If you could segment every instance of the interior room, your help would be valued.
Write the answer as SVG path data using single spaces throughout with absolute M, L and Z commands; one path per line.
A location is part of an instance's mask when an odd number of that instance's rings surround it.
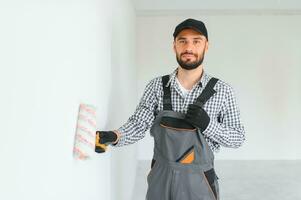
M 301 95 L 301 39 L 301 2 L 296 0 L 213 1 L 145 0 L 85 0 L 41 1 L 29 0 L 0 0 L 0 65 L 1 69 L 0 78 L 2 112 L 1 116 L 0 149 L 1 162 L 0 169 L 0 199 L 11 200 L 21 199 L 28 200 L 61 200 L 65 199 L 82 200 L 144 200 L 147 192 L 147 176 L 150 171 L 153 154 L 154 140 L 147 129 L 144 137 L 133 144 L 120 147 L 109 146 L 105 153 L 98 154 L 94 152 L 89 160 L 79 160 L 74 158 L 73 149 L 79 105 L 83 103 L 93 105 L 96 109 L 96 130 L 116 130 L 124 124 L 134 112 L 141 99 L 147 85 L 153 78 L 172 73 L 178 66 L 173 47 L 173 33 L 176 26 L 185 19 L 191 18 L 203 21 L 208 29 L 209 47 L 204 59 L 203 65 L 206 72 L 230 84 L 234 89 L 245 131 L 245 141 L 240 148 L 221 147 L 220 151 L 214 153 L 215 161 L 215 170 L 218 176 L 220 200 L 291 200 L 301 199 L 301 155 L 299 122 Z

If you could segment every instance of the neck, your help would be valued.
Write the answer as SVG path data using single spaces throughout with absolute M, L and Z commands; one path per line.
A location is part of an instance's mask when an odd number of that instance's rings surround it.
M 186 70 L 179 66 L 178 69 L 177 77 L 182 86 L 186 89 L 191 90 L 195 84 L 199 81 L 201 77 L 203 72 L 203 68 L 201 64 L 200 66 L 195 69 L 191 70 Z

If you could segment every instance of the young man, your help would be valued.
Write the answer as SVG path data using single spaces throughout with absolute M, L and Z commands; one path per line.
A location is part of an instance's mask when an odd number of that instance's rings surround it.
M 217 152 L 221 146 L 236 148 L 240 147 L 245 139 L 244 128 L 240 119 L 240 112 L 236 100 L 233 88 L 225 82 L 215 78 L 206 73 L 202 65 L 204 56 L 208 49 L 208 34 L 204 23 L 194 19 L 187 19 L 175 27 L 173 47 L 179 67 L 169 75 L 154 78 L 148 83 L 138 106 L 135 112 L 124 125 L 117 130 L 111 131 L 98 131 L 100 138 L 100 143 L 117 147 L 132 144 L 143 138 L 150 127 L 150 132 L 155 141 L 154 152 L 151 168 L 147 178 L 148 186 L 146 200 L 214 200 L 219 199 L 218 179 L 214 170 L 214 157 L 213 152 Z

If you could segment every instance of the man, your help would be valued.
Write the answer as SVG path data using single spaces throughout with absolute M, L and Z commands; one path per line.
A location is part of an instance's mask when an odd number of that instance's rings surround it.
M 214 170 L 214 157 L 213 152 L 217 152 L 221 146 L 236 148 L 241 146 L 245 139 L 244 128 L 240 120 L 240 112 L 236 100 L 233 88 L 225 82 L 211 76 L 205 72 L 202 64 L 204 56 L 208 49 L 208 34 L 204 23 L 194 19 L 187 19 L 177 26 L 173 34 L 174 38 L 173 47 L 179 67 L 170 75 L 157 77 L 151 80 L 147 85 L 135 112 L 124 125 L 117 130 L 111 131 L 98 131 L 100 138 L 100 143 L 117 147 L 132 144 L 145 137 L 145 131 L 149 129 L 155 141 L 154 152 L 151 168 L 147 178 L 148 186 L 146 200 L 202 200 L 219 199 L 218 179 Z

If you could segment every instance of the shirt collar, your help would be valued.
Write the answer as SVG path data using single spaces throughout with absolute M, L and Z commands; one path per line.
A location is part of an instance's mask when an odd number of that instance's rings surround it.
M 171 88 L 172 86 L 173 88 L 176 83 L 176 77 L 178 70 L 178 68 L 176 68 L 170 75 L 169 81 L 167 82 L 166 87 L 170 86 L 169 85 L 170 83 Z M 208 79 L 210 79 L 208 74 L 204 71 L 204 68 L 202 74 L 201 80 L 200 78 L 196 84 L 200 86 L 201 87 L 203 87 L 208 81 Z

